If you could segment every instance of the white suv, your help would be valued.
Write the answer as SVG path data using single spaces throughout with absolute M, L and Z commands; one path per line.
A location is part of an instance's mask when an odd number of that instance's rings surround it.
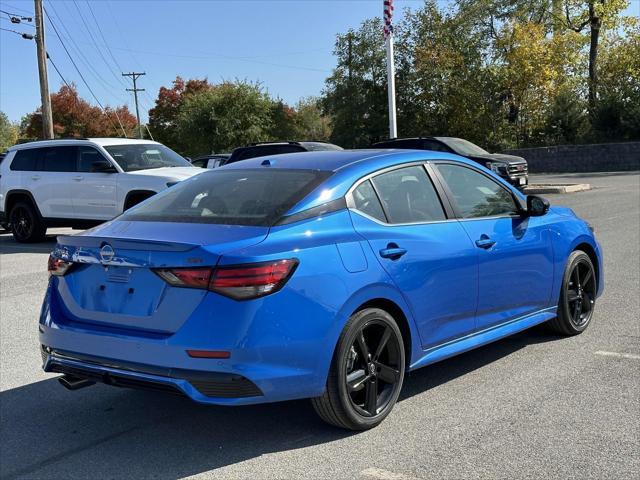
M 107 138 L 36 141 L 14 146 L 9 149 L 0 164 L 0 223 L 8 223 L 16 240 L 20 242 L 35 242 L 44 238 L 47 227 L 61 226 L 85 228 L 111 219 L 132 206 L 184 179 L 205 171 L 192 165 L 179 155 L 160 143 L 142 140 Z

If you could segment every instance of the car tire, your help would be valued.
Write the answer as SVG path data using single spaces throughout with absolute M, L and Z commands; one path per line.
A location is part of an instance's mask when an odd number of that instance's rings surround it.
M 46 236 L 46 227 L 35 209 L 30 203 L 22 202 L 18 202 L 12 208 L 9 214 L 9 221 L 14 239 L 20 243 L 32 243 L 44 240 Z
M 313 406 L 318 415 L 328 423 L 341 428 L 352 430 L 366 430 L 377 426 L 389 415 L 399 396 L 405 372 L 405 353 L 402 335 L 396 322 L 390 314 L 383 310 L 375 308 L 367 308 L 356 313 L 349 319 L 341 334 L 334 353 L 327 380 L 325 391 L 322 396 L 312 399 Z
M 584 251 L 575 250 L 570 255 L 564 272 L 559 300 L 557 317 L 550 322 L 551 326 L 559 333 L 565 335 L 576 335 L 582 333 L 591 322 L 594 313 L 597 288 L 597 280 L 595 270 L 590 257 Z

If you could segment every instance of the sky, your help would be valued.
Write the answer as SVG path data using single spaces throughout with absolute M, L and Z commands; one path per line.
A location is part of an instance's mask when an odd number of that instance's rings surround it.
M 140 94 L 141 116 L 144 122 L 161 86 L 169 86 L 178 74 L 185 79 L 206 77 L 212 82 L 237 79 L 259 81 L 270 94 L 294 105 L 301 97 L 319 95 L 335 63 L 332 52 L 336 35 L 357 27 L 364 19 L 382 15 L 382 0 L 119 0 L 44 0 L 45 7 L 75 63 L 98 101 L 105 106 L 127 105 L 135 113 L 129 79 L 121 76 L 121 72 L 147 72 L 139 81 L 138 87 L 147 89 Z M 40 102 L 35 42 L 6 31 L 0 31 L 0 108 L 13 122 L 36 109 Z M 47 52 L 65 79 L 76 84 L 81 95 L 93 104 L 97 103 L 67 55 L 48 20 L 45 28 Z M 33 0 L 0 0 L 0 10 L 23 15 L 33 15 Z M 7 15 L 0 12 L 0 27 L 34 34 L 34 28 L 26 23 L 15 25 L 10 22 Z M 423 0 L 394 0 L 398 17 L 405 8 L 420 8 Z M 49 63 L 49 86 L 51 91 L 57 91 L 63 82 Z M 640 0 L 632 0 L 628 13 L 640 16 Z

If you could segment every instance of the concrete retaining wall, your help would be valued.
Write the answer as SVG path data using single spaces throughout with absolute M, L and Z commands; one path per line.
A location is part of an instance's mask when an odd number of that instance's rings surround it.
M 601 172 L 606 171 L 629 171 L 640 170 L 640 142 L 579 145 L 568 145 L 507 150 L 505 153 L 521 156 L 527 160 L 530 172 L 537 173 Z

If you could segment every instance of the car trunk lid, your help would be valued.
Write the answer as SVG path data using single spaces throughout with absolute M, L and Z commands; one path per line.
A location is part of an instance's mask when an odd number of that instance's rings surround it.
M 91 323 L 108 326 L 166 333 L 176 332 L 198 306 L 207 294 L 206 290 L 172 287 L 155 273 L 153 269 L 172 267 L 214 267 L 224 252 L 259 243 L 266 237 L 269 228 L 202 224 L 184 224 L 153 222 L 113 222 L 84 234 L 60 237 L 53 255 L 75 263 L 65 276 L 58 277 L 57 289 L 64 305 L 75 321 Z

